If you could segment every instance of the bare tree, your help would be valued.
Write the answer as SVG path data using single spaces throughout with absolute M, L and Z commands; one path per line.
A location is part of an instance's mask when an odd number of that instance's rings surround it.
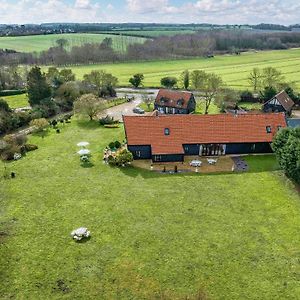
M 208 111 L 212 101 L 220 92 L 223 83 L 221 77 L 213 73 L 207 73 L 203 71 L 199 70 L 194 70 L 191 75 L 192 85 L 194 89 L 200 91 L 205 101 L 205 114 L 208 114 Z
M 262 76 L 261 72 L 259 68 L 253 68 L 253 69 L 250 73 L 248 80 L 253 88 L 253 89 L 255 92 L 259 89 L 261 88 L 262 80 Z
M 101 112 L 105 110 L 106 107 L 105 100 L 101 99 L 97 97 L 93 94 L 84 94 L 86 95 L 82 95 L 79 99 L 74 102 L 74 109 L 75 113 L 80 114 L 78 115 L 88 116 L 92 121 L 94 117 L 95 117 Z

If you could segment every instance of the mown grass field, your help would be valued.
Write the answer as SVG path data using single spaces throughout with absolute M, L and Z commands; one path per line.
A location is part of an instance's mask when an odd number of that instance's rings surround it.
M 8 104 L 9 104 L 10 108 L 16 108 L 29 106 L 28 99 L 28 95 L 26 94 L 19 94 L 21 95 L 5 96 L 0 96 L 0 98 L 4 99 Z
M 297 299 L 300 293 L 299 279 L 300 219 L 300 207 L 299 196 L 293 186 L 277 168 L 273 157 L 249 157 L 250 173 L 210 175 L 191 174 L 171 175 L 152 173 L 150 171 L 130 168 L 112 168 L 102 163 L 102 150 L 109 142 L 124 137 L 122 129 L 104 129 L 94 123 L 72 120 L 71 124 L 61 125 L 61 135 L 52 130 L 47 137 L 31 136 L 29 142 L 37 144 L 40 148 L 19 161 L 7 164 L 7 170 L 16 172 L 16 179 L 0 180 L 1 233 L 0 238 L 0 294 L 3 299 L 227 299 Z M 76 144 L 83 140 L 89 141 L 93 156 L 94 167 L 86 168 L 80 166 Z M 84 243 L 75 243 L 70 236 L 70 231 L 81 226 L 89 227 L 92 238 Z
M 190 70 L 199 69 L 219 74 L 227 85 L 236 89 L 243 89 L 250 88 L 249 83 L 247 79 L 251 70 L 255 67 L 262 68 L 271 66 L 280 70 L 286 78 L 287 81 L 295 83 L 296 88 L 300 88 L 300 49 L 293 49 L 289 50 L 252 52 L 243 53 L 239 56 L 231 55 L 216 56 L 211 59 L 201 58 L 186 60 L 172 60 L 162 61 L 140 62 L 122 63 L 95 65 L 76 66 L 72 68 L 78 77 L 82 78 L 84 74 L 88 73 L 92 70 L 97 69 L 104 69 L 118 77 L 120 86 L 129 86 L 129 78 L 136 73 L 141 73 L 145 74 L 144 87 L 159 87 L 161 78 L 165 76 L 172 76 L 179 77 L 180 73 L 186 69 Z
M 120 52 L 125 52 L 129 44 L 134 43 L 141 43 L 145 41 L 145 38 L 125 36 L 120 36 L 108 34 L 89 34 L 85 33 L 81 34 L 75 33 L 73 34 L 62 34 L 40 35 L 27 36 L 9 37 L 0 37 L 0 49 L 3 48 L 12 49 L 21 52 L 40 52 L 48 49 L 53 46 L 56 46 L 56 41 L 61 38 L 68 40 L 68 44 L 67 48 L 69 49 L 73 46 L 78 46 L 87 43 L 100 43 L 107 37 L 112 38 L 113 42 L 113 48 Z
M 162 30 L 133 30 L 123 31 L 119 31 L 120 34 L 135 35 L 137 35 L 149 37 L 168 36 L 173 36 L 179 34 L 190 34 L 195 33 L 195 30 L 190 29 L 174 30 L 166 30 L 160 29 Z

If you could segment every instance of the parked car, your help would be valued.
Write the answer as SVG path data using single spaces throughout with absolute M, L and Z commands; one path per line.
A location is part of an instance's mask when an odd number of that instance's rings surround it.
M 137 114 L 144 114 L 145 112 L 143 109 L 139 107 L 135 107 L 134 109 L 133 107 L 133 112 Z

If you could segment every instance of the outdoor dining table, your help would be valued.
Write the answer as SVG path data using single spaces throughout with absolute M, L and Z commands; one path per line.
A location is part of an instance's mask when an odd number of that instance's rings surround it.
M 190 166 L 196 167 L 200 167 L 202 164 L 203 163 L 199 160 L 193 160 L 190 162 Z

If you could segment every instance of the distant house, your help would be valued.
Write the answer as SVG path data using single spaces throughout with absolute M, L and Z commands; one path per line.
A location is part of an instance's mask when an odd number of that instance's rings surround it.
M 263 107 L 263 111 L 266 112 L 283 112 L 287 115 L 291 115 L 292 109 L 295 103 L 293 101 L 288 95 L 285 91 L 282 91 L 276 95 L 271 99 L 265 103 L 264 103 Z
M 287 126 L 284 113 L 275 113 L 273 114 L 250 114 L 234 115 L 230 114 L 208 115 L 179 115 L 135 116 L 123 116 L 128 150 L 132 152 L 135 159 L 151 159 L 155 162 L 184 161 L 184 155 L 216 156 L 228 154 L 267 153 L 272 152 L 270 144 L 279 129 Z
M 191 92 L 173 91 L 164 89 L 160 89 L 156 98 L 154 105 L 154 109 L 161 113 L 166 114 L 189 114 L 195 111 L 196 103 L 194 96 Z

